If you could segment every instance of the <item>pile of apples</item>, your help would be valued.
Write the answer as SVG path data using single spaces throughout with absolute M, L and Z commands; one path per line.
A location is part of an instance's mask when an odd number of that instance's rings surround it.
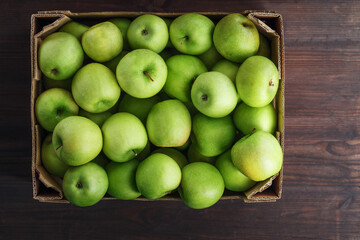
M 274 136 L 277 124 L 277 114 L 272 102 L 278 90 L 279 74 L 276 66 L 270 59 L 270 45 L 267 39 L 259 33 L 255 25 L 246 17 L 240 14 L 228 14 L 215 24 L 206 16 L 189 12 L 172 20 L 149 14 L 139 16 L 133 19 L 118 18 L 99 23 L 91 27 L 73 21 L 66 24 L 57 32 L 51 34 L 43 40 L 38 50 L 38 63 L 43 75 L 43 80 L 46 91 L 42 92 L 36 100 L 35 111 L 38 123 L 49 133 L 41 146 L 41 162 L 49 173 L 62 178 L 64 197 L 77 206 L 90 206 L 101 200 L 106 194 L 119 199 L 130 200 L 142 196 L 149 199 L 157 199 L 176 191 L 187 206 L 196 209 L 206 208 L 216 203 L 224 193 L 225 188 L 230 191 L 243 192 L 280 171 L 283 159 L 282 147 Z

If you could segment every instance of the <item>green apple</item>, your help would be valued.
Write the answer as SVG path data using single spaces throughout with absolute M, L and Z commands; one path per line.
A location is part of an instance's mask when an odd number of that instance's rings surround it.
M 48 134 L 46 138 L 44 140 L 41 149 L 41 162 L 42 164 L 49 173 L 59 177 L 62 178 L 67 170 L 70 166 L 67 165 L 62 162 L 57 156 L 52 144 L 52 134 Z
M 56 80 L 64 80 L 69 78 L 73 76 L 78 69 L 82 66 L 84 58 L 84 53 L 80 43 L 74 36 L 68 33 L 62 32 L 57 32 L 50 35 L 43 40 L 39 48 L 38 53 L 38 57 L 39 65 L 40 69 L 44 75 L 51 79 Z
M 225 189 L 223 179 L 219 171 L 212 165 L 208 163 L 200 162 L 196 162 L 189 164 L 182 169 L 182 176 L 181 185 L 178 190 L 181 197 L 185 204 L 191 208 L 196 209 L 203 209 L 211 206 L 215 204 L 221 197 Z
M 191 91 L 191 98 L 194 105 L 200 112 L 210 117 L 217 118 L 225 117 L 229 114 L 234 110 L 236 106 L 238 101 L 238 97 L 234 83 L 225 75 L 221 73 L 217 72 L 207 72 L 199 75 L 196 79 L 192 86 Z
M 167 61 L 170 57 L 181 54 L 182 53 L 178 52 L 175 48 L 166 48 L 161 52 L 158 54 L 164 59 L 162 60 Z
M 150 155 L 151 151 L 151 145 L 149 141 L 147 141 L 147 143 L 144 149 L 138 154 L 137 155 L 134 159 L 139 160 L 137 161 L 142 161 L 148 157 Z
M 278 141 L 272 134 L 259 130 L 244 137 L 234 144 L 231 150 L 231 157 L 232 161 L 237 168 L 246 176 L 254 181 L 263 181 L 279 172 L 282 166 L 283 159 L 283 155 L 281 147 Z
M 108 188 L 108 178 L 106 172 L 102 167 L 97 164 L 93 163 L 87 163 L 87 164 L 80 166 L 70 168 L 65 174 L 62 185 L 64 194 L 67 200 L 68 200 L 73 204 L 77 206 L 84 207 L 93 205 L 100 201 L 106 193 Z
M 81 41 L 81 36 L 82 38 L 83 33 L 89 29 L 89 27 L 83 24 L 73 21 L 71 21 L 62 26 L 59 30 L 59 32 L 66 32 L 73 35 L 74 36 L 80 41 Z
M 78 115 L 79 109 L 78 105 L 75 102 L 70 92 L 66 90 L 59 88 L 51 88 L 41 93 L 37 99 L 35 105 L 35 111 L 36 117 L 40 125 L 47 131 L 52 132 L 57 124 L 62 120 L 70 116 Z
M 121 112 L 122 113 L 117 113 L 108 118 L 102 126 L 102 130 L 104 141 L 103 151 L 108 158 L 116 162 L 125 162 L 130 160 L 134 158 L 144 149 L 146 145 L 148 140 L 146 131 L 144 126 L 140 120 L 134 115 L 129 113 Z
M 116 76 L 121 88 L 128 94 L 134 97 L 139 98 L 148 98 L 153 96 L 157 94 L 163 87 L 165 83 L 167 75 L 167 69 L 166 64 L 159 54 L 147 49 L 138 49 L 132 51 L 123 57 L 120 61 L 117 67 Z
M 262 130 L 274 134 L 277 124 L 277 114 L 272 104 L 269 104 L 263 107 L 255 108 L 248 106 L 244 103 L 242 103 L 234 110 L 233 120 L 235 125 L 243 134 L 247 135 L 251 133 L 254 128 L 258 130 Z
M 191 144 L 191 142 L 190 138 L 189 138 L 184 145 L 177 147 L 174 148 L 178 150 L 182 152 L 183 152 L 187 150 Z
M 99 63 L 90 63 L 79 70 L 74 77 L 72 83 L 72 92 L 75 100 L 78 105 L 85 110 L 92 113 L 98 113 L 103 112 L 109 109 L 115 105 L 119 98 L 121 90 L 117 82 L 116 78 L 114 74 L 110 69 Z
M 104 168 L 109 162 L 109 159 L 105 156 L 103 152 L 99 153 L 101 154 L 97 154 L 99 155 L 95 157 L 91 162 L 95 163 L 99 165 Z
M 166 47 L 169 37 L 168 27 L 163 19 L 155 15 L 150 14 L 146 14 L 138 17 L 132 21 L 129 27 L 127 32 L 128 38 L 129 43 L 132 49 L 149 49 L 157 53 L 159 53 Z
M 141 98 L 135 98 L 129 95 L 125 95 L 121 101 L 120 100 L 119 108 L 119 112 L 127 112 L 132 114 L 139 118 L 145 125 L 146 121 L 146 120 L 149 113 L 151 109 L 156 103 L 160 102 L 160 97 L 156 95 L 152 97 L 140 99 Z
M 148 133 L 150 142 L 156 146 L 161 147 L 176 147 L 184 145 L 188 139 L 190 135 L 191 129 L 191 117 L 189 112 L 184 104 L 178 100 L 166 100 L 161 102 L 154 105 L 151 110 L 149 114 L 146 122 L 146 126 Z
M 211 47 L 207 51 L 202 54 L 198 56 L 206 66 L 209 70 L 210 69 L 219 61 L 224 58 L 217 52 L 217 51 L 214 45 L 212 43 Z
M 270 59 L 271 57 L 271 49 L 269 40 L 263 35 L 264 34 L 259 33 L 259 38 L 260 42 L 258 51 L 256 55 L 262 56 L 266 57 Z
M 212 71 L 214 71 L 219 72 L 224 74 L 229 78 L 231 79 L 234 84 L 236 84 L 236 76 L 239 69 L 239 64 L 237 64 L 225 59 L 222 59 L 215 64 L 211 70 Z
M 235 136 L 235 128 L 231 116 L 227 116 L 222 118 L 211 118 L 199 113 L 193 117 L 193 126 L 191 138 L 193 144 L 195 144 L 197 150 L 203 155 L 207 157 L 212 157 L 217 156 L 224 152 L 232 146 Z
M 126 18 L 113 18 L 115 19 L 110 19 L 109 22 L 111 22 L 115 24 L 119 29 L 121 32 L 123 39 L 123 49 L 126 50 L 130 51 L 131 49 L 128 40 L 127 36 L 127 32 L 131 22 L 132 21 Z
M 109 186 L 107 191 L 110 196 L 124 200 L 129 200 L 134 199 L 140 196 L 142 194 L 138 190 L 136 185 L 135 178 L 136 171 L 139 164 L 139 160 L 133 159 L 129 161 L 124 163 L 117 163 L 113 162 L 109 163 L 106 167 L 106 171 L 108 176 L 109 182 Z
M 157 199 L 162 197 L 174 190 L 180 185 L 181 177 L 181 170 L 177 162 L 170 157 L 164 154 L 160 153 L 156 153 L 151 155 L 140 163 L 137 169 L 135 178 L 137 187 L 141 194 L 145 197 L 149 199 Z
M 105 62 L 110 60 L 119 55 L 123 48 L 123 38 L 121 32 L 118 27 L 114 24 L 110 22 L 102 22 L 90 27 L 87 31 L 83 33 L 82 40 L 82 46 L 86 54 L 92 59 L 97 62 Z
M 66 90 L 71 91 L 72 78 L 70 78 L 63 80 L 54 80 L 49 78 L 44 75 L 43 78 L 43 82 L 45 89 L 56 88 L 61 88 Z
M 125 50 L 123 50 L 119 55 L 107 62 L 102 63 L 107 67 L 115 74 L 116 74 L 116 70 L 117 66 L 122 58 L 129 52 Z
M 160 148 L 156 150 L 152 153 L 161 153 L 166 155 L 170 157 L 177 162 L 177 163 L 181 169 L 186 165 L 188 164 L 188 162 L 186 158 L 182 153 L 175 149 L 171 148 Z
M 164 88 L 164 90 L 168 96 L 179 99 L 181 101 L 186 102 L 191 101 L 190 90 L 191 92 L 191 87 L 196 78 L 202 73 L 207 72 L 207 69 L 203 62 L 198 58 L 194 56 L 186 55 L 176 55 L 169 58 L 166 62 L 167 67 L 168 71 L 167 79 Z
M 253 22 L 243 15 L 238 13 L 234 13 L 228 15 L 224 17 L 219 21 L 215 27 L 213 38 L 214 44 L 218 52 L 225 58 L 231 61 L 238 63 L 242 62 L 249 57 L 254 55 L 257 53 L 259 46 L 259 34 L 257 29 Z
M 106 120 L 113 114 L 118 112 L 119 102 L 119 100 L 113 107 L 103 112 L 97 113 L 92 113 L 80 108 L 79 113 L 78 115 L 81 116 L 85 117 L 91 120 L 95 123 L 100 127 L 101 127 Z
M 189 148 L 187 153 L 188 159 L 190 163 L 195 162 L 206 162 L 212 164 L 214 164 L 216 160 L 216 157 L 208 157 L 203 155 L 198 151 L 196 146 L 194 145 L 196 144 L 191 144 Z
M 212 37 L 215 25 L 209 18 L 203 15 L 196 13 L 188 13 L 182 15 L 178 17 L 171 23 L 170 28 L 170 39 L 175 48 L 180 52 L 185 54 L 194 55 L 198 55 L 203 53 L 210 49 L 212 42 Z
M 87 118 L 91 120 L 95 123 L 100 127 L 101 127 L 104 122 L 113 114 L 110 110 L 110 109 L 106 111 L 99 113 L 94 113 L 88 112 L 82 109 L 80 109 L 79 112 L 79 116 L 82 116 Z
M 277 68 L 273 62 L 267 58 L 262 56 L 254 56 L 245 60 L 243 64 L 242 63 L 240 67 L 236 77 L 236 85 L 238 92 L 239 96 L 243 102 L 252 107 L 262 107 L 268 105 L 274 98 L 277 92 L 279 84 L 279 74 Z
M 86 163 L 92 160 L 101 152 L 103 145 L 103 139 L 101 131 L 99 127 L 95 123 L 88 119 L 80 116 L 71 116 L 64 119 L 57 124 L 54 130 L 52 140 L 55 151 L 58 157 L 66 164 L 72 166 L 78 166 Z
M 225 186 L 225 188 L 231 191 L 235 191 L 240 192 L 248 190 L 250 188 L 256 184 L 256 182 L 250 179 L 243 174 L 241 173 L 239 169 L 235 167 L 231 159 L 231 150 L 228 150 L 228 151 L 219 156 L 217 160 L 216 161 L 215 165 L 218 169 L 220 172 L 224 180 Z
M 165 21 L 165 22 L 168 28 L 168 33 L 170 30 L 170 26 L 173 21 L 173 19 L 165 18 L 162 19 Z M 173 43 L 172 45 L 171 41 L 169 37 L 166 47 L 167 48 L 174 48 Z

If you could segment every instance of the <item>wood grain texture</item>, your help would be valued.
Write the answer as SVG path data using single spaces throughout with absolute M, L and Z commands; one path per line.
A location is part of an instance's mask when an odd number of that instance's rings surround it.
M 172 1 L 168 0 L 108 1 L 103 3 L 93 0 L 82 1 L 2 0 L 0 6 L 3 12 L 0 23 L 0 105 L 1 109 L 0 122 L 0 239 L 131 239 L 360 239 L 360 46 L 360 1 L 237 1 L 233 0 L 217 1 Z M 40 10 L 50 10 L 67 9 L 75 12 L 96 11 L 166 11 L 170 12 L 211 11 L 226 11 L 235 12 L 250 9 L 263 9 L 274 10 L 282 14 L 285 26 L 286 58 L 286 147 L 284 169 L 283 198 L 275 203 L 245 204 L 241 201 L 226 200 L 206 210 L 191 210 L 181 202 L 166 202 L 104 201 L 90 208 L 78 208 L 71 205 L 40 203 L 32 199 L 30 163 L 31 159 L 30 102 L 30 52 L 29 47 L 30 15 Z

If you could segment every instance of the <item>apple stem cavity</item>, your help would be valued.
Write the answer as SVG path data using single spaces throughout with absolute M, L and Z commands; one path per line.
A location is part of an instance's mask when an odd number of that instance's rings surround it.
M 272 78 L 269 82 L 269 86 L 274 86 L 274 84 L 272 80 Z
M 56 148 L 56 151 L 64 145 L 62 144 L 60 145 Z
M 78 182 L 76 185 L 77 188 L 82 188 L 83 186 L 81 182 Z
M 188 39 L 190 37 L 186 36 L 185 36 L 181 42 L 180 44 L 182 45 L 184 41 Z
M 57 109 L 56 113 L 57 111 L 57 115 L 60 115 L 61 114 L 61 110 L 59 109 Z
M 248 27 L 251 26 L 246 23 L 242 23 L 243 27 Z
M 149 74 L 145 71 L 143 73 L 149 77 L 152 82 L 154 82 L 154 81 Z
M 248 135 L 250 136 L 255 132 L 256 128 L 253 128 L 250 134 Z
M 201 96 L 203 97 L 201 97 L 203 101 L 207 101 L 208 100 L 208 96 L 205 94 L 203 95 Z
M 56 75 L 57 75 L 58 72 L 57 69 L 51 69 L 51 74 Z
M 134 150 L 131 151 L 134 153 L 135 157 L 139 156 L 138 155 L 136 151 Z
M 148 33 L 149 33 L 147 29 L 143 29 L 141 33 L 143 34 L 141 35 L 145 35 L 143 36 L 148 35 Z

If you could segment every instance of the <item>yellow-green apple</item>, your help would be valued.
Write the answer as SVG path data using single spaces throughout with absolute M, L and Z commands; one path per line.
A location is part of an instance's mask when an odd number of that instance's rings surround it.
M 120 113 L 116 113 L 106 120 L 102 126 L 102 130 L 104 141 L 103 151 L 108 158 L 113 161 L 118 162 L 125 162 L 130 160 L 134 158 L 144 149 L 146 145 L 148 140 L 146 130 L 144 126 L 140 120 L 134 115 L 129 113 L 122 112 Z
M 131 50 L 128 40 L 127 36 L 127 32 L 131 22 L 132 21 L 126 18 L 113 18 L 115 19 L 110 19 L 109 22 L 111 22 L 115 24 L 119 29 L 121 32 L 123 39 L 123 49 L 129 51 Z
M 266 57 L 270 59 L 271 57 L 271 49 L 269 40 L 263 35 L 264 34 L 259 33 L 259 38 L 260 42 L 258 51 L 256 55 L 262 56 Z
M 73 166 L 77 166 L 82 165 L 89 162 L 95 158 L 101 151 L 103 146 L 103 139 L 101 131 L 98 125 L 86 118 L 79 116 L 71 116 L 64 119 L 56 125 L 53 133 L 52 140 L 53 146 L 57 155 L 65 164 Z
M 191 138 L 192 143 L 195 144 L 197 150 L 203 155 L 207 157 L 212 157 L 217 156 L 224 152 L 232 146 L 235 136 L 235 128 L 232 119 L 230 115 L 222 118 L 211 118 L 199 113 L 193 117 L 193 126 Z
M 212 164 L 214 164 L 217 158 L 215 157 L 208 157 L 201 154 L 197 149 L 195 145 L 196 144 L 191 144 L 189 148 L 187 153 L 188 159 L 190 163 L 195 162 L 206 162 Z
M 52 144 L 52 134 L 48 134 L 44 140 L 42 145 L 41 148 L 41 162 L 42 164 L 49 173 L 62 178 L 67 170 L 70 166 L 69 166 L 65 164 L 58 158 Z
M 256 182 L 247 177 L 243 174 L 241 172 L 238 168 L 235 167 L 231 159 L 231 150 L 229 150 L 224 153 L 217 158 L 215 165 L 220 172 L 224 180 L 225 186 L 225 188 L 231 191 L 235 191 L 240 192 L 248 190 L 250 188 L 256 184 Z
M 169 37 L 168 27 L 163 19 L 155 15 L 150 14 L 146 14 L 138 17 L 133 20 L 130 25 L 127 32 L 128 38 L 129 43 L 132 49 L 148 49 L 153 51 L 159 53 L 166 47 Z
M 64 194 L 67 200 L 68 200 L 73 204 L 77 206 L 84 207 L 93 205 L 100 201 L 106 193 L 108 188 L 108 178 L 106 172 L 102 167 L 95 163 L 91 162 L 80 166 L 70 168 L 65 174 L 64 176 L 62 185 Z
M 73 76 L 78 69 L 82 66 L 84 58 L 84 53 L 79 40 L 71 34 L 63 32 L 57 32 L 50 35 L 43 40 L 39 48 L 38 53 L 38 57 L 39 65 L 40 69 L 44 75 L 51 79 L 56 80 L 64 80 L 69 78 Z
M 177 163 L 181 169 L 186 165 L 188 164 L 188 162 L 186 158 L 182 153 L 175 149 L 171 148 L 160 148 L 156 150 L 152 153 L 161 153 L 166 155 L 170 157 L 177 162 Z
M 249 57 L 254 55 L 257 53 L 259 46 L 259 34 L 257 29 L 253 22 L 243 15 L 238 13 L 234 13 L 224 16 L 216 25 L 214 31 L 213 38 L 214 44 L 218 52 L 225 58 L 231 61 L 238 63 L 242 62 Z
M 246 176 L 254 181 L 263 181 L 279 172 L 282 166 L 283 159 L 283 155 L 281 147 L 277 139 L 271 134 L 260 130 L 257 130 L 251 134 L 247 135 L 234 144 L 231 150 L 231 157 L 232 161 L 237 168 Z
M 191 101 L 190 90 L 191 92 L 191 87 L 197 77 L 202 73 L 207 72 L 207 69 L 203 62 L 198 58 L 194 56 L 186 55 L 176 55 L 169 58 L 166 62 L 168 73 L 166 82 L 164 88 L 165 93 L 172 98 L 176 98 L 183 102 Z
M 205 52 L 202 54 L 198 56 L 206 66 L 209 70 L 210 69 L 220 60 L 224 58 L 217 52 L 217 51 L 214 45 L 212 44 L 210 48 Z
M 176 147 L 184 145 L 188 139 L 190 135 L 191 129 L 191 118 L 190 114 L 188 110 L 184 104 L 178 100 L 172 99 L 174 100 L 166 100 L 161 102 L 154 105 L 150 111 L 146 123 L 146 128 L 148 132 L 150 142 L 156 146 L 161 147 Z
M 196 79 L 192 86 L 191 91 L 191 99 L 195 107 L 202 113 L 210 117 L 217 118 L 225 117 L 229 114 L 234 110 L 236 106 L 238 101 L 238 97 L 234 83 L 225 75 L 219 72 L 213 72 L 201 73 Z
M 241 103 L 235 110 L 233 116 L 233 120 L 236 127 L 238 129 L 244 134 L 247 135 L 251 133 L 254 128 L 257 130 L 261 130 L 274 134 L 277 124 L 277 115 L 276 111 L 271 103 L 263 107 L 256 108 L 248 106 L 244 103 Z
M 120 102 L 119 107 L 119 112 L 127 112 L 132 114 L 139 118 L 145 125 L 146 121 L 146 120 L 149 113 L 151 109 L 156 103 L 160 102 L 160 97 L 157 95 L 154 96 L 149 98 L 135 98 L 131 96 L 126 94 Z
M 171 23 L 170 28 L 170 39 L 175 48 L 180 52 L 185 54 L 194 55 L 198 55 L 208 51 L 212 44 L 212 37 L 215 25 L 209 18 L 203 15 L 196 13 L 188 13 L 182 15 L 178 17 Z
M 66 32 L 73 35 L 74 36 L 80 41 L 81 41 L 82 34 L 90 28 L 86 25 L 73 21 L 71 21 L 62 26 L 59 30 L 59 32 Z
M 109 186 L 107 191 L 110 196 L 124 200 L 129 200 L 134 199 L 140 196 L 142 194 L 138 191 L 135 180 L 135 176 L 139 161 L 135 159 L 131 160 L 123 163 L 119 163 L 111 162 L 105 168 L 108 176 L 109 182 Z
M 114 74 L 110 69 L 99 63 L 90 63 L 80 69 L 75 75 L 72 82 L 72 93 L 75 100 L 78 105 L 85 110 L 92 113 L 98 113 L 103 112 L 109 109 L 115 105 L 118 100 L 120 96 L 121 90 L 117 82 L 116 78 Z
M 85 32 L 83 33 L 82 40 L 82 46 L 86 54 L 92 59 L 97 62 L 105 62 L 110 60 L 119 55 L 123 48 L 123 37 L 120 30 L 116 25 L 108 21 L 106 22 L 99 23 L 91 27 Z
M 278 70 L 274 63 L 266 57 L 260 56 L 252 56 L 245 60 L 241 65 L 238 71 L 236 78 L 236 85 L 238 92 L 239 96 L 243 102 L 252 107 L 262 107 L 268 105 L 272 101 L 276 94 L 278 89 L 279 83 L 279 75 Z
M 116 72 L 116 76 L 121 88 L 128 94 L 134 97 L 139 98 L 148 98 L 153 96 L 157 94 L 163 87 L 165 83 L 167 75 L 167 69 L 166 64 L 159 54 L 147 49 L 137 49 L 132 51 L 123 57 L 118 64 Z
M 122 58 L 129 52 L 125 50 L 124 49 L 121 53 L 109 61 L 102 63 L 107 67 L 115 74 L 116 74 L 116 70 L 117 66 Z
M 225 189 L 223 179 L 219 171 L 212 165 L 208 163 L 202 162 L 196 162 L 186 165 L 182 170 L 182 174 L 181 185 L 178 190 L 181 197 L 185 204 L 191 208 L 196 209 L 202 209 L 207 208 L 215 204 L 221 197 Z
M 36 117 L 40 125 L 47 131 L 52 132 L 57 124 L 63 119 L 71 116 L 78 115 L 79 109 L 78 105 L 75 102 L 70 92 L 66 90 L 59 88 L 51 88 L 41 93 L 37 99 L 35 105 L 35 111 Z
M 151 155 L 140 163 L 137 169 L 135 178 L 137 187 L 141 194 L 145 197 L 149 199 L 157 199 L 162 197 L 176 189 L 180 185 L 181 177 L 181 170 L 177 162 L 170 157 L 164 154 L 160 153 L 156 153 Z
M 211 70 L 212 71 L 214 71 L 219 72 L 224 74 L 231 79 L 234 84 L 236 84 L 236 76 L 239 69 L 239 64 L 237 64 L 225 59 L 222 59 L 215 64 Z

